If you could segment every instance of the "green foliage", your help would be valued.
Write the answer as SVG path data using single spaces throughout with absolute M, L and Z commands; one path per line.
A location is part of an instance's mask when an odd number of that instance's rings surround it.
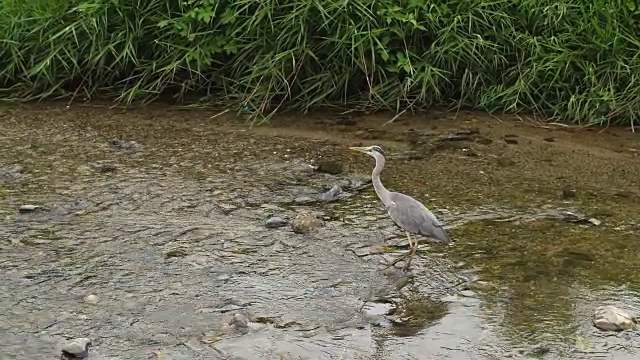
M 238 110 L 249 109 L 254 120 L 286 107 L 304 111 L 319 105 L 339 105 L 365 109 L 415 110 L 437 105 L 468 107 L 489 111 L 534 112 L 561 121 L 592 124 L 637 123 L 640 112 L 640 29 L 640 10 L 634 1 L 525 0 L 236 0 L 0 0 L 0 95 L 5 99 L 28 100 L 55 97 L 112 97 L 122 102 L 149 101 L 168 93 L 180 100 L 188 95 L 233 104 Z

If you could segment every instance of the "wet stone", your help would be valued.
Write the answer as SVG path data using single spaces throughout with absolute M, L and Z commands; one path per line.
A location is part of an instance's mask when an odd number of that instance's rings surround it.
M 92 164 L 93 169 L 98 172 L 103 174 L 115 172 L 119 169 L 118 168 L 115 164 L 107 163 L 100 163 L 96 164 Z
M 64 359 L 84 359 L 88 357 L 89 353 L 89 347 L 91 344 L 91 340 L 88 338 L 78 338 L 70 341 L 65 344 L 61 347 L 62 357 Z
M 334 185 L 331 189 L 324 193 L 320 196 L 320 200 L 327 202 L 330 202 L 338 200 L 340 195 L 342 194 L 342 188 L 338 185 Z
M 258 331 L 266 327 L 265 323 L 272 323 L 271 319 L 263 317 L 258 319 L 260 322 L 256 321 L 246 313 L 236 312 L 230 318 L 227 322 L 223 324 L 223 331 L 228 332 L 226 333 L 233 332 L 240 335 L 248 334 L 249 332 L 253 332 Z
M 350 116 L 341 116 L 337 118 L 335 122 L 337 125 L 346 126 L 354 126 L 358 123 L 356 119 L 354 119 Z
M 582 215 L 567 211 L 565 211 L 561 214 L 566 222 L 574 223 L 579 224 L 592 225 L 597 226 L 601 225 L 601 221 L 597 219 L 593 218 L 586 217 Z
M 325 173 L 333 175 L 337 175 L 341 173 L 342 173 L 343 169 L 342 164 L 336 163 L 338 162 L 327 161 L 323 161 L 318 163 L 317 167 L 315 169 L 316 172 Z
M 135 141 L 129 141 L 125 140 L 115 139 L 110 142 L 115 148 L 122 150 L 141 150 L 143 146 Z
M 308 233 L 322 226 L 324 222 L 314 214 L 304 212 L 297 215 L 291 224 L 293 232 L 303 234 Z
M 596 308 L 593 317 L 593 325 L 599 329 L 607 331 L 619 331 L 632 329 L 636 327 L 637 319 L 625 311 L 614 306 L 608 305 L 606 306 L 601 306 Z
M 476 293 L 472 290 L 463 290 L 459 292 L 460 295 L 466 297 L 476 297 Z
M 478 157 L 479 155 L 477 152 L 470 148 L 464 148 L 462 149 L 463 155 L 470 157 Z
M 435 146 L 439 147 L 440 148 L 450 148 L 448 147 L 454 148 L 458 146 L 456 145 L 451 144 L 450 146 L 445 145 L 445 142 L 459 142 L 472 141 L 474 137 L 467 135 L 458 135 L 452 134 L 445 137 L 438 138 L 438 142 L 435 142 Z
M 518 144 L 518 140 L 516 138 L 519 136 L 515 135 L 505 135 L 504 138 L 504 142 L 511 145 L 516 145 Z
M 539 345 L 534 347 L 529 351 L 527 355 L 534 358 L 542 358 L 546 355 L 551 352 L 551 347 Z
M 227 214 L 237 209 L 238 207 L 234 205 L 230 204 L 220 203 L 217 204 L 218 207 L 222 212 Z
M 244 315 L 239 313 L 235 313 L 232 318 L 229 322 L 228 324 L 234 326 L 239 329 L 244 329 L 248 328 L 249 321 L 248 317 Z
M 98 296 L 94 294 L 91 294 L 85 297 L 85 302 L 89 304 L 97 304 L 99 300 Z
M 188 249 L 183 246 L 179 246 L 166 250 L 163 255 L 167 259 L 180 257 L 184 257 L 188 255 Z
M 280 217 L 276 216 L 270 218 L 266 221 L 265 226 L 268 228 L 279 228 L 288 225 L 288 222 L 284 219 Z
M 19 168 L 10 169 L 6 168 L 0 168 L 0 180 L 3 181 L 17 181 L 23 178 L 24 175 L 20 172 L 22 170 Z
M 297 204 L 304 204 L 311 203 L 316 201 L 318 200 L 314 198 L 309 196 L 299 196 L 295 198 L 294 201 Z
M 362 312 L 364 316 L 372 325 L 381 326 L 389 326 L 390 322 L 388 316 L 393 314 L 397 310 L 397 306 L 392 303 L 378 303 L 374 302 L 372 303 L 366 303 L 363 307 Z
M 359 257 L 363 257 L 371 255 L 380 254 L 384 252 L 380 247 L 381 246 L 365 246 L 367 247 L 362 247 L 356 248 L 352 250 L 355 255 Z
M 276 212 L 282 212 L 286 210 L 276 205 L 270 204 L 263 204 L 259 206 L 266 210 L 268 210 Z
M 564 199 L 568 199 L 575 198 L 577 194 L 577 192 L 575 189 L 569 188 L 564 188 L 562 192 L 562 198 Z
M 445 303 L 451 303 L 458 302 L 459 300 L 458 296 L 455 294 L 453 295 L 446 295 L 444 296 L 439 300 Z
M 353 190 L 359 190 L 366 187 L 371 184 L 372 181 L 370 176 L 366 176 L 361 174 L 350 174 L 347 179 L 348 181 L 346 187 Z
M 478 143 L 484 145 L 488 145 L 492 143 L 493 141 L 492 139 L 482 136 L 477 136 L 475 140 Z
M 23 213 L 27 213 L 32 212 L 44 210 L 45 209 L 41 206 L 27 204 L 19 207 L 19 212 Z

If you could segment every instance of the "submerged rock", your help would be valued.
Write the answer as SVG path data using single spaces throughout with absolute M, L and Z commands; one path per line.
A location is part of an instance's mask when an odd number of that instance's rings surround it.
M 23 178 L 23 174 L 21 172 L 21 168 L 17 167 L 12 169 L 6 168 L 0 168 L 0 180 L 7 181 L 17 181 Z
M 248 328 L 249 321 L 248 317 L 240 313 L 237 313 L 233 315 L 233 317 L 229 320 L 228 325 L 234 326 L 239 329 L 244 329 Z
M 372 181 L 371 176 L 353 173 L 354 174 L 350 174 L 347 178 L 347 188 L 353 190 L 360 190 L 367 187 L 367 186 L 371 185 Z
M 273 216 L 267 220 L 265 224 L 266 228 L 279 228 L 287 225 L 289 223 L 284 219 L 282 218 L 277 216 Z
M 325 202 L 331 202 L 337 200 L 342 193 L 342 188 L 338 185 L 334 185 L 331 189 L 321 195 L 320 196 L 320 200 L 324 201 Z
M 305 212 L 297 215 L 293 221 L 291 225 L 292 229 L 295 233 L 308 233 L 315 229 L 320 227 L 323 225 L 323 221 L 315 215 L 310 213 Z
M 303 196 L 299 196 L 294 199 L 294 202 L 297 204 L 306 204 L 311 203 L 316 201 L 318 200 L 310 196 L 304 195 Z
M 599 329 L 607 331 L 621 331 L 635 328 L 637 322 L 636 318 L 623 310 L 611 305 L 601 306 L 596 308 L 593 318 L 593 325 Z
M 236 333 L 242 335 L 246 334 L 253 331 L 257 331 L 261 330 L 265 328 L 265 324 L 257 322 L 252 320 L 252 318 L 249 314 L 245 313 L 235 312 L 227 322 L 223 323 L 222 330 L 226 333 Z
M 70 341 L 61 347 L 62 354 L 61 358 L 66 359 L 83 359 L 88 357 L 88 349 L 91 344 L 91 340 L 88 338 L 78 338 Z
M 315 172 L 325 173 L 333 175 L 337 175 L 343 172 L 343 168 L 342 164 L 336 162 L 328 161 L 324 161 L 318 163 L 317 167 L 315 167 Z
M 115 139 L 110 141 L 111 145 L 120 150 L 141 150 L 143 146 L 135 141 L 130 141 L 118 139 Z
M 566 222 L 574 223 L 579 224 L 592 225 L 597 226 L 601 225 L 601 221 L 597 219 L 593 218 L 591 218 L 567 211 L 565 211 L 561 214 Z
M 89 304 L 96 304 L 99 302 L 99 298 L 98 296 L 94 294 L 91 294 L 85 297 L 85 302 Z

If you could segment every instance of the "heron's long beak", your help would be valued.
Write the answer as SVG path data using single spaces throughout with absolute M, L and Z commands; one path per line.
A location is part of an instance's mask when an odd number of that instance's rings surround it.
M 361 152 L 366 152 L 366 148 L 364 147 L 351 147 L 348 149 Z

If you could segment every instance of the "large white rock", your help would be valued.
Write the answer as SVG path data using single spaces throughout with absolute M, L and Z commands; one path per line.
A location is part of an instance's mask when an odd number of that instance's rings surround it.
M 635 327 L 637 323 L 637 319 L 628 313 L 614 306 L 609 305 L 605 306 L 600 306 L 596 308 L 593 319 L 594 326 L 602 330 L 613 331 L 618 331 L 631 329 Z

